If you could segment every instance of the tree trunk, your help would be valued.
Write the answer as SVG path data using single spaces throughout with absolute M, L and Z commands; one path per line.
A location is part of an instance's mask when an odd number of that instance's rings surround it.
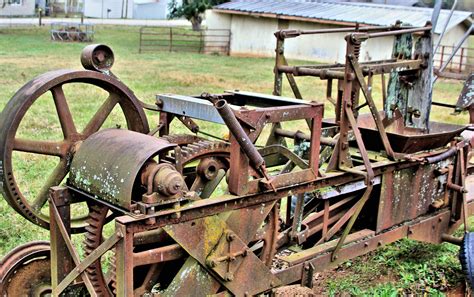
M 200 16 L 194 16 L 190 18 L 190 22 L 192 23 L 192 27 L 193 31 L 200 31 L 201 29 L 202 17 Z

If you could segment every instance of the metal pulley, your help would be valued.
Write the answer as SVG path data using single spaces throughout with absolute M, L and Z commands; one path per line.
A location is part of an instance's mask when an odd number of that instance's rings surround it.
M 111 48 L 106 45 L 100 44 L 93 44 L 85 47 L 81 54 L 81 63 L 85 69 L 90 70 L 101 72 L 109 72 L 114 63 L 114 54 Z
M 93 134 L 81 144 L 72 162 L 69 178 L 69 183 L 73 186 L 94 196 L 98 199 L 104 200 L 114 205 L 130 210 L 133 202 L 141 200 L 141 193 L 137 193 L 137 187 L 142 185 L 140 181 L 145 163 L 156 162 L 152 159 L 160 153 L 164 153 L 176 146 L 163 139 L 156 138 L 148 135 L 127 130 L 115 129 L 106 129 Z M 169 172 L 169 167 L 166 174 L 162 172 L 157 176 L 159 185 L 165 182 L 172 182 L 172 187 L 162 187 L 161 192 L 170 193 L 181 189 L 181 185 L 175 186 L 180 182 L 175 173 Z

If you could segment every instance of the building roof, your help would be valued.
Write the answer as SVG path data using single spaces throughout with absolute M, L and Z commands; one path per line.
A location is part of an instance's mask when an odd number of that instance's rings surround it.
M 382 26 L 393 25 L 398 20 L 413 26 L 424 26 L 431 18 L 433 8 L 425 8 L 365 3 L 348 2 L 310 1 L 289 1 L 267 0 L 238 0 L 214 6 L 214 10 L 230 13 L 236 13 L 278 18 L 290 18 L 314 20 L 320 20 L 328 23 L 349 24 L 357 23 L 371 25 L 378 25 Z M 473 23 L 471 17 L 472 13 L 467 11 L 454 11 L 447 28 L 447 31 L 459 24 L 463 22 Z M 437 25 L 435 29 L 435 33 L 440 33 L 445 25 L 449 15 L 449 10 L 441 10 Z

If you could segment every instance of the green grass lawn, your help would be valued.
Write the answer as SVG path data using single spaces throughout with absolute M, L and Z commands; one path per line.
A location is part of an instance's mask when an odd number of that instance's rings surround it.
M 149 54 L 138 54 L 138 27 L 114 27 L 98 26 L 96 30 L 96 42 L 107 44 L 113 48 L 116 57 L 113 72 L 134 91 L 138 98 L 152 104 L 157 93 L 197 94 L 204 92 L 212 93 L 230 89 L 236 89 L 270 94 L 273 86 L 273 58 L 251 58 L 164 52 Z M 457 248 L 446 244 L 435 246 L 404 240 L 339 266 L 334 277 L 324 278 L 320 284 L 325 294 L 347 293 L 361 295 L 393 296 L 402 292 L 428 291 L 434 293 L 440 292 L 459 284 L 462 279 L 460 266 L 457 260 Z M 32 78 L 47 71 L 64 68 L 81 69 L 79 56 L 84 44 L 50 42 L 47 28 L 35 29 L 0 29 L 0 105 L 2 109 L 17 90 Z M 33 225 L 22 218 L 1 199 L 0 204 L 0 257 L 17 245 L 33 240 L 48 240 L 48 232 Z M 34 139 L 59 139 L 62 134 L 54 113 L 51 99 L 46 97 L 38 102 L 27 115 L 20 129 L 21 135 Z M 74 119 L 79 127 L 83 127 L 101 104 L 105 94 L 95 87 L 70 86 L 65 89 Z M 24 176 L 19 182 L 22 188 L 28 189 L 27 194 L 33 197 L 46 176 L 43 172 L 58 160 L 48 157 L 41 157 L 19 152 L 14 158 L 14 167 Z M 436 101 L 454 103 L 462 87 L 462 81 L 440 81 L 436 86 L 433 97 Z M 312 78 L 300 78 L 298 82 L 305 98 L 323 102 L 325 81 Z M 431 119 L 455 123 L 467 123 L 468 115 L 451 115 L 449 110 L 433 107 Z M 374 82 L 374 98 L 381 98 L 378 77 Z M 325 103 L 325 116 L 332 117 L 334 110 L 331 103 Z M 117 111 L 106 125 L 114 125 L 122 120 Z M 150 126 L 156 125 L 158 119 L 156 114 L 149 114 Z M 285 95 L 290 96 L 289 86 L 285 85 Z

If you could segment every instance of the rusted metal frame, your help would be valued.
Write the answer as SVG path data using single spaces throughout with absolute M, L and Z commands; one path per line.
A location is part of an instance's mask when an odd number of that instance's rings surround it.
M 301 35 L 312 35 L 332 33 L 346 33 L 353 32 L 376 31 L 381 31 L 383 32 L 393 30 L 398 30 L 411 29 L 415 27 L 402 27 L 398 25 L 382 26 L 373 26 L 367 25 L 362 27 L 357 25 L 355 26 L 343 28 L 328 29 L 306 30 L 302 30 L 286 29 L 280 30 L 275 33 L 275 37 L 283 39 L 288 38 L 293 38 L 297 37 Z
M 303 169 L 307 169 L 310 165 L 304 160 L 297 155 L 286 147 L 285 147 L 281 145 L 270 145 L 258 150 L 262 157 L 265 157 L 269 155 L 276 154 L 280 154 L 284 156 L 289 160 L 295 164 L 297 166 Z
M 307 261 L 290 267 L 286 269 L 275 272 L 275 275 L 285 284 L 290 284 L 300 281 L 303 274 L 304 264 L 310 262 L 316 267 L 316 271 L 323 271 L 355 257 L 365 254 L 382 246 L 391 243 L 408 236 L 410 226 L 414 232 L 419 232 L 425 235 L 429 233 L 425 230 L 432 230 L 432 226 L 441 223 L 448 228 L 444 223 L 449 220 L 449 210 L 444 210 L 434 215 L 432 214 L 406 223 L 398 227 L 386 231 L 368 238 L 344 245 L 340 250 L 338 254 L 338 258 L 332 262 L 331 251 L 314 253 L 316 254 L 307 256 L 312 259 Z M 442 228 L 435 228 L 439 233 L 441 239 L 441 234 L 446 233 Z M 474 206 L 474 202 L 470 202 L 469 207 Z M 419 225 L 421 225 L 417 228 L 412 228 Z
M 73 270 L 66 276 L 56 288 L 55 291 L 58 292 L 58 295 L 66 289 L 69 285 L 71 283 L 79 276 L 93 263 L 97 260 L 104 254 L 116 245 L 121 239 L 121 234 L 117 233 L 107 239 L 88 256 Z
M 293 131 L 285 130 L 281 128 L 278 128 L 274 129 L 274 134 L 275 134 L 282 137 L 290 138 L 298 140 L 304 140 L 309 141 L 311 140 L 311 136 L 306 134 L 305 133 L 298 130 L 299 131 Z M 338 141 L 333 138 L 332 138 L 320 136 L 320 141 L 321 145 L 331 146 L 335 146 L 337 142 Z
M 319 169 L 320 147 L 320 141 L 322 122 L 322 111 L 319 119 L 317 113 L 311 120 L 311 137 L 310 144 L 309 163 L 310 169 L 312 169 L 314 174 L 321 176 Z
M 128 215 L 119 217 L 115 220 L 124 224 L 131 223 L 138 223 L 134 232 L 141 232 L 180 222 L 187 221 L 227 211 L 239 209 L 270 202 L 288 196 L 290 192 L 294 194 L 309 192 L 325 187 L 363 179 L 363 177 L 349 172 L 338 172 L 336 173 L 328 173 L 325 177 L 321 177 L 313 180 L 285 186 L 277 189 L 276 193 L 269 191 L 237 196 L 230 195 L 219 197 L 219 199 L 212 198 L 203 200 L 196 201 L 191 204 L 183 206 L 178 209 L 171 209 L 163 210 L 151 215 L 145 215 L 133 217 Z M 383 173 L 418 166 L 419 163 L 405 161 L 388 163 L 385 161 L 373 165 L 375 175 L 379 175 Z M 152 226 L 148 226 L 140 225 L 140 222 L 146 221 L 150 216 L 156 218 L 156 224 Z M 354 168 L 357 169 L 363 169 L 363 165 Z M 288 177 L 283 178 L 288 180 Z
M 383 106 L 387 105 L 386 104 L 387 97 L 387 93 L 385 77 L 385 73 L 383 72 L 379 75 L 381 75 L 381 82 L 382 96 Z
M 196 280 L 197 275 L 193 273 L 185 273 L 184 282 L 192 279 L 198 281 L 200 286 L 206 290 L 206 295 L 217 292 L 219 287 L 211 284 L 219 282 L 235 295 L 242 296 L 246 290 L 250 294 L 256 294 L 279 285 L 280 281 L 273 276 L 266 265 L 246 246 L 255 236 L 263 221 L 274 208 L 275 202 L 263 206 L 257 205 L 240 211 L 232 212 L 225 221 L 221 216 L 207 216 L 200 219 L 178 224 L 167 225 L 164 229 L 177 242 L 196 260 L 192 267 L 203 267 L 201 276 Z M 248 270 L 252 270 L 252 281 L 245 286 L 240 285 L 248 279 Z M 179 282 L 183 282 L 183 278 L 178 274 Z M 195 236 L 188 236 L 191 229 Z M 216 275 L 220 278 L 203 276 L 212 276 Z
M 286 76 L 290 86 L 292 90 L 295 97 L 295 98 L 299 99 L 303 99 L 303 98 L 294 77 L 291 73 L 285 73 Z M 284 55 L 282 55 L 282 59 L 283 65 L 288 66 L 288 63 Z
M 324 108 L 322 103 L 312 102 L 306 102 L 306 104 L 297 105 L 281 106 L 269 108 L 258 108 L 251 110 L 241 110 L 235 111 L 235 115 L 241 120 L 254 126 L 256 126 L 260 119 L 264 118 L 264 124 L 305 119 L 322 118 L 322 114 Z
M 301 231 L 301 227 L 303 218 L 304 208 L 304 194 L 299 194 L 297 195 L 296 196 L 296 204 L 293 217 L 291 230 L 289 234 L 290 238 L 294 241 L 296 239 L 296 235 Z
M 285 256 L 279 257 L 280 260 L 287 263 L 290 267 L 302 263 L 306 262 L 314 257 L 314 255 L 322 254 L 327 252 L 333 250 L 339 240 L 337 238 L 322 244 L 304 249 L 295 253 Z M 373 230 L 366 229 L 362 229 L 349 235 L 347 239 L 346 244 L 356 241 L 365 239 L 376 234 Z
M 322 104 L 316 103 L 298 106 L 285 106 L 270 108 L 258 108 L 254 110 L 242 110 L 234 113 L 238 118 L 249 124 L 259 128 L 251 133 L 244 131 L 244 134 L 249 134 L 249 144 L 255 141 L 265 124 L 270 123 L 278 123 L 283 121 L 287 121 L 303 119 L 312 119 L 312 133 L 315 133 L 311 139 L 312 143 L 311 150 L 313 150 L 310 160 L 310 166 L 316 175 L 318 172 L 319 163 L 311 163 L 311 159 L 315 159 L 319 158 L 319 139 L 323 109 Z M 244 174 L 245 163 L 249 161 L 244 156 L 240 156 L 240 144 L 233 143 L 238 140 L 232 136 L 231 139 L 231 167 L 243 167 L 240 169 L 231 169 L 231 172 L 237 172 L 237 174 L 229 178 L 229 189 L 231 193 L 242 194 L 250 192 L 255 192 L 260 190 L 258 184 L 263 181 L 257 180 L 248 181 L 248 177 Z M 271 177 L 272 181 L 270 186 L 274 187 L 274 180 L 279 179 L 280 176 Z M 254 161 L 254 166 L 259 166 Z M 311 175 L 309 179 L 313 178 Z
M 273 259 L 277 251 L 277 243 L 280 225 L 279 227 L 279 216 L 280 204 L 278 201 L 273 207 L 270 213 L 269 221 L 268 223 L 269 227 L 266 231 L 263 239 L 265 243 L 260 259 L 269 267 L 272 265 Z
M 169 132 L 170 125 L 174 117 L 174 115 L 173 114 L 161 111 L 160 114 L 160 118 L 158 127 L 160 127 L 159 134 L 159 136 L 163 136 L 168 135 L 170 131 Z
M 361 71 L 364 76 L 376 75 L 385 73 L 389 73 L 393 69 L 398 69 L 398 71 L 409 70 L 416 70 L 420 69 L 423 62 L 422 59 L 416 59 L 414 60 L 400 60 L 381 62 L 383 61 L 378 61 L 370 63 L 364 62 L 359 63 Z M 334 68 L 327 69 L 325 70 L 338 71 L 343 71 L 345 67 L 338 67 Z
M 447 184 L 452 181 L 453 176 L 454 166 L 451 164 L 449 164 L 447 170 L 447 176 L 445 190 L 444 201 L 443 199 L 444 205 L 449 205 L 450 197 L 450 192 L 448 189 L 448 188 Z
M 345 113 L 348 120 L 352 128 L 353 133 L 363 161 L 365 169 L 365 173 L 359 170 L 352 168 L 345 168 L 344 166 L 340 169 L 362 175 L 366 178 L 366 184 L 368 185 L 373 183 L 374 174 L 365 146 L 363 142 L 362 137 L 355 118 L 351 108 L 350 103 L 346 103 L 345 108 Z
M 50 206 L 50 235 L 51 257 L 51 274 L 52 288 L 57 287 L 60 282 L 67 276 L 74 267 L 74 261 L 69 253 L 63 238 L 59 229 L 59 227 L 51 208 Z M 54 187 L 50 189 L 49 195 L 51 200 L 54 200 L 57 206 L 63 222 L 67 230 L 67 233 L 70 234 L 70 199 L 68 191 L 63 188 L 58 187 Z
M 373 188 L 371 181 L 370 181 L 362 197 L 356 204 L 356 208 L 341 236 L 333 252 L 332 253 L 332 259 L 333 261 L 337 259 L 337 254 L 340 249 L 344 243 L 352 228 L 362 209 L 365 205 L 369 198 Z
M 152 288 L 158 281 L 161 273 L 164 267 L 161 265 L 155 263 L 149 268 L 141 286 L 135 289 L 134 292 L 135 296 L 142 296 L 146 294 L 144 293 L 150 292 Z
M 273 95 L 277 96 L 281 96 L 282 95 L 282 91 L 283 81 L 282 73 L 279 69 L 280 65 L 283 65 L 284 53 L 284 38 L 278 38 L 280 37 L 275 34 L 277 41 L 276 46 L 276 50 L 275 48 L 276 54 L 274 72 L 275 77 L 274 78 L 274 84 Z
M 364 197 L 365 199 L 365 194 L 361 199 L 348 210 L 329 230 L 326 234 L 326 236 L 321 238 L 315 245 L 318 245 L 328 240 L 338 232 L 344 225 L 349 219 L 351 219 L 358 209 L 360 204 L 365 204 Z
M 133 253 L 133 261 L 134 267 L 170 261 L 178 259 L 183 257 L 186 255 L 183 249 L 177 244 L 170 245 L 140 252 Z
M 220 98 L 215 104 L 217 110 L 221 116 L 233 137 L 237 142 L 244 153 L 248 158 L 252 166 L 264 176 L 271 188 L 275 191 L 275 187 L 272 182 L 267 171 L 265 162 L 263 158 L 257 149 L 256 149 L 248 135 L 244 130 L 228 103 L 224 100 Z
M 344 215 L 342 210 L 337 210 L 343 207 L 353 200 L 356 196 L 351 196 L 331 205 L 329 200 L 324 200 L 324 209 L 319 212 L 310 214 L 302 221 L 302 225 L 306 228 L 297 234 L 298 244 L 302 244 L 309 238 L 317 232 L 322 230 L 322 237 L 319 243 L 327 241 L 330 237 L 327 236 L 329 226 L 339 220 Z M 323 222 L 316 225 L 312 225 L 322 216 L 323 216 Z M 337 211 L 335 210 L 339 211 L 335 214 L 331 214 L 331 212 Z
M 314 76 L 319 77 L 322 79 L 344 79 L 345 74 L 341 71 L 337 71 L 325 69 L 315 69 L 306 67 L 281 65 L 277 68 L 279 72 L 292 74 L 294 76 Z
M 74 247 L 71 241 L 69 232 L 67 230 L 62 221 L 61 216 L 53 200 L 49 198 L 50 212 L 55 221 L 57 228 L 59 231 L 64 242 L 65 243 L 77 269 L 81 262 L 79 256 Z M 81 276 L 89 292 L 92 296 L 96 296 L 94 288 L 87 274 L 81 272 Z M 56 288 L 53 288 L 53 296 L 59 296 L 69 283 L 65 284 L 60 287 L 61 283 L 60 282 Z
M 360 212 L 370 196 L 373 186 L 374 173 L 363 142 L 362 137 L 358 128 L 356 120 L 352 112 L 351 105 L 349 102 L 345 102 L 345 114 L 351 126 L 364 163 L 365 173 L 358 171 L 364 176 L 366 180 L 367 187 L 361 199 L 348 211 L 347 216 L 345 214 L 338 223 L 333 226 L 326 236 L 326 240 L 334 235 L 350 217 L 350 221 L 346 227 L 343 234 L 340 239 L 336 248 L 332 255 L 334 261 L 337 252 L 344 242 Z M 349 171 L 357 173 L 357 170 L 349 169 Z M 344 171 L 348 169 L 340 168 Z
M 134 289 L 133 282 L 134 276 L 133 269 L 134 265 L 133 248 L 133 236 L 136 232 L 136 228 L 130 224 L 124 224 L 119 220 L 115 220 L 115 230 L 121 233 L 123 237 L 116 245 L 116 259 L 117 264 L 116 271 L 117 296 L 134 296 Z
M 461 183 L 462 198 L 463 214 L 464 229 L 465 233 L 469 232 L 468 210 L 467 205 L 467 193 L 465 179 L 466 175 L 465 174 L 465 162 L 464 147 L 460 147 L 458 151 L 458 158 L 460 165 L 460 171 L 461 175 L 460 179 Z
M 193 133 L 198 133 L 200 129 L 198 125 L 190 118 L 185 116 L 179 116 L 178 118 L 181 123 Z
M 367 39 L 381 37 L 398 35 L 408 33 L 420 33 L 424 32 L 429 31 L 432 29 L 432 25 L 427 25 L 423 27 L 422 27 L 403 29 L 399 29 L 391 31 L 378 32 L 374 33 L 351 33 L 350 35 L 352 39 L 365 40 Z
M 386 152 L 389 157 L 393 159 L 399 158 L 402 156 L 399 154 L 395 154 L 392 149 L 384 126 L 381 118 L 377 108 L 372 98 L 371 93 L 368 89 L 360 69 L 359 65 L 357 61 L 354 56 L 349 56 L 349 60 L 354 71 L 358 82 L 361 88 L 368 105 L 373 117 L 377 128 L 380 134 L 381 139 Z
M 332 85 L 333 79 L 329 79 L 327 80 L 326 93 L 326 100 L 327 100 L 333 104 L 335 106 L 336 106 L 336 102 L 332 97 Z

